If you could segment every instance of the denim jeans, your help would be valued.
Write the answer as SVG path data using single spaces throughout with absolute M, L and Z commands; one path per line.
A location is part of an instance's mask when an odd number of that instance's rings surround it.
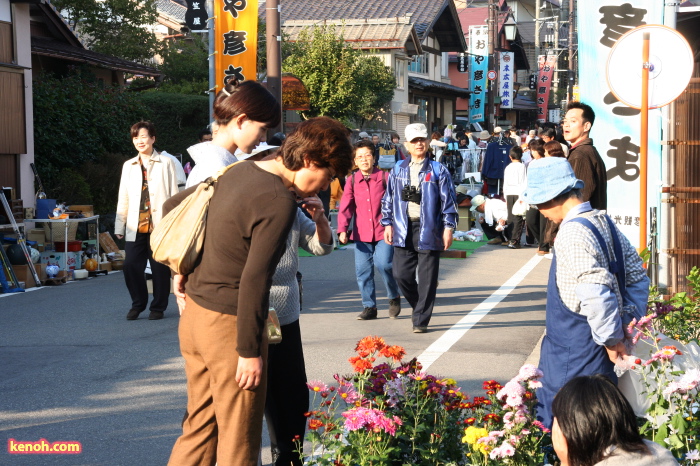
M 383 241 L 373 242 L 367 242 L 355 241 L 355 268 L 358 285 L 361 293 L 362 301 L 364 307 L 376 307 L 376 297 L 374 277 L 374 267 L 376 266 L 385 284 L 388 298 L 393 299 L 399 297 L 400 293 L 392 272 L 393 247 L 387 244 Z

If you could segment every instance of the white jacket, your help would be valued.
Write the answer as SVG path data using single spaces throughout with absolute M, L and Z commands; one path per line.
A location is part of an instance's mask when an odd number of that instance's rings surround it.
M 161 151 L 160 154 L 162 156 L 166 156 L 170 158 L 174 161 L 176 173 L 179 189 L 180 191 L 184 190 L 187 180 L 187 176 L 181 163 L 179 159 L 173 155 L 165 151 Z
M 115 225 L 115 235 L 125 235 L 127 241 L 135 241 L 139 217 L 139 206 L 141 198 L 142 176 L 138 154 L 136 157 L 128 160 L 123 165 L 120 183 Z M 147 167 L 149 192 L 152 220 L 155 227 L 162 217 L 162 205 L 169 198 L 179 192 L 178 183 L 174 161 L 168 157 L 162 156 L 154 150 Z
M 229 152 L 228 150 L 211 142 L 204 142 L 189 147 L 187 150 L 195 163 L 195 166 L 190 173 L 187 180 L 186 188 L 191 187 L 205 180 L 218 172 L 218 170 L 238 161 L 237 157 Z

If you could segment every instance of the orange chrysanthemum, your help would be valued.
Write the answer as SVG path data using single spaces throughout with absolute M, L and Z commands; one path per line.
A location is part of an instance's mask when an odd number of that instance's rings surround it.
M 360 340 L 356 346 L 355 350 L 361 357 L 365 357 L 375 352 L 380 351 L 386 347 L 386 344 L 383 338 L 378 336 L 367 336 Z
M 353 371 L 360 373 L 364 372 L 364 371 L 372 368 L 372 362 L 359 356 L 349 358 L 349 361 L 353 367 Z
M 396 345 L 391 346 L 385 346 L 381 351 L 382 356 L 393 359 L 396 362 L 400 362 L 406 353 L 405 349 L 403 347 Z

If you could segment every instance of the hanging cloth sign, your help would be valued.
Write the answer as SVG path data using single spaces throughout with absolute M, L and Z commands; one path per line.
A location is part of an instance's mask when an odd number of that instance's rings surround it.
M 215 82 L 216 92 L 222 89 L 228 82 L 234 78 L 241 82 L 245 80 L 256 80 L 258 2 L 254 0 L 215 0 Z

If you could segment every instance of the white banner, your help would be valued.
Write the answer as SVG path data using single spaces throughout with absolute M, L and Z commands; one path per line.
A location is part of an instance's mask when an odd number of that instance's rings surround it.
M 613 45 L 625 33 L 642 24 L 661 24 L 663 20 L 663 2 L 656 0 L 636 0 L 632 3 L 610 0 L 588 0 L 578 3 L 579 55 L 579 84 L 581 101 L 591 106 L 597 115 L 590 135 L 607 168 L 607 194 L 608 214 L 635 247 L 646 247 L 639 244 L 640 218 L 639 186 L 640 114 L 639 110 L 628 107 L 617 100 L 611 92 L 605 78 L 607 60 Z M 660 207 L 661 157 L 661 109 L 649 111 L 649 126 L 647 203 L 649 207 Z M 641 79 L 641 71 L 630 70 L 629 79 Z
M 499 87 L 498 94 L 501 99 L 500 107 L 509 109 L 513 107 L 514 91 L 512 85 L 514 81 L 514 76 L 515 72 L 514 67 L 514 52 L 499 52 Z

